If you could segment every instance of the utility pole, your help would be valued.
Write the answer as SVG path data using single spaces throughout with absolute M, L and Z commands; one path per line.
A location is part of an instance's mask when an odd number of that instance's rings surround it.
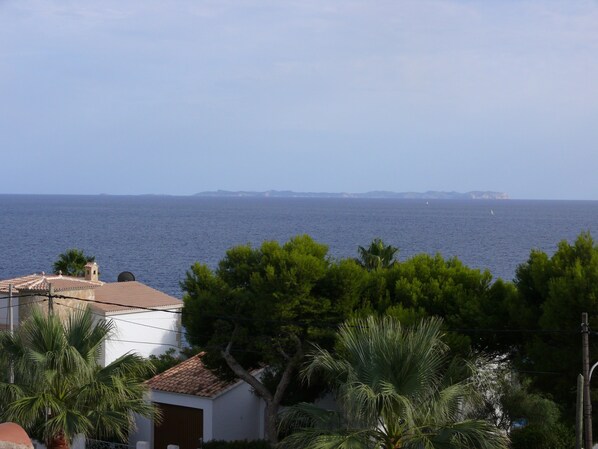
M 15 335 L 14 334 L 13 312 L 12 308 L 13 306 L 12 302 L 13 290 L 13 284 L 9 284 L 8 289 L 8 309 L 7 311 L 8 315 L 9 331 L 11 336 Z M 9 383 L 14 384 L 14 367 L 13 362 L 11 359 L 9 370 Z
M 48 286 L 49 286 L 48 293 L 48 314 L 49 316 L 53 315 L 53 287 L 51 283 L 49 283 Z
M 579 373 L 577 381 L 577 388 L 576 393 L 577 397 L 576 404 L 576 413 L 575 436 L 575 449 L 582 449 L 583 445 L 583 401 L 584 381 L 584 377 Z
M 582 315 L 581 331 L 582 333 L 582 360 L 584 384 L 583 401 L 584 423 L 584 449 L 592 449 L 593 445 L 591 408 L 590 389 L 590 382 L 589 371 L 590 367 L 589 350 L 589 328 L 588 315 L 585 311 Z
M 13 288 L 13 284 L 9 284 L 8 289 L 8 319 L 9 329 L 11 336 L 14 334 L 13 313 L 12 308 Z

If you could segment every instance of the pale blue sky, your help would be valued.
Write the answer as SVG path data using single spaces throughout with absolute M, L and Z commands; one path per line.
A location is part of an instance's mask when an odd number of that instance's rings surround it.
M 189 194 L 206 190 L 370 191 L 503 190 L 515 198 L 598 199 L 598 1 L 452 0 L 335 1 L 325 0 L 168 1 L 134 0 L 0 0 L 0 147 L 3 178 L 1 193 L 148 193 Z

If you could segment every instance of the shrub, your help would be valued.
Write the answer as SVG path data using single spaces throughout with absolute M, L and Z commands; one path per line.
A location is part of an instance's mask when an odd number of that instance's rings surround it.
M 571 430 L 562 424 L 557 422 L 552 429 L 547 429 L 540 426 L 530 425 L 521 429 L 513 430 L 510 435 L 511 441 L 511 447 L 514 449 L 572 449 L 574 446 L 574 436 Z

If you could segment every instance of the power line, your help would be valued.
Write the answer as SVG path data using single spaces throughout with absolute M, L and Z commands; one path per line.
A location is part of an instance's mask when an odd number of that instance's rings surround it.
M 522 333 L 545 334 L 579 334 L 579 331 L 556 329 L 502 329 L 480 328 L 454 328 L 452 329 L 445 329 L 446 332 L 465 333 L 469 332 L 470 333 Z
M 34 304 L 38 304 L 49 300 L 46 298 L 44 298 L 37 301 L 28 302 L 26 305 Z M 6 306 L 0 307 L 0 310 L 17 307 L 19 307 L 19 304 L 13 304 L 10 306 Z M 40 296 L 38 295 L 33 295 L 36 296 Z M 14 297 L 13 298 L 14 300 Z
M 111 320 L 121 321 L 141 326 L 170 332 L 177 333 L 186 337 L 189 335 L 186 331 L 182 331 L 154 326 L 143 323 L 139 323 L 110 316 L 111 317 L 103 317 L 105 316 L 92 311 L 91 313 L 94 315 Z M 144 341 L 136 341 L 112 338 L 108 338 L 105 340 L 112 341 L 146 344 L 151 344 L 161 346 L 168 346 L 179 349 L 179 346 L 167 343 L 163 343 Z M 235 349 L 234 352 L 261 354 L 261 352 L 256 350 L 240 349 Z M 202 350 L 211 349 L 221 350 L 222 347 L 215 345 L 207 345 L 202 346 Z M 56 302 L 56 305 L 69 308 L 75 310 L 81 310 L 76 307 L 61 303 Z M 253 338 L 259 338 L 258 336 Z
M 36 293 L 20 294 L 16 293 L 11 296 L 2 296 L 1 295 L 0 300 L 10 299 L 11 297 L 12 299 L 25 298 L 32 297 L 47 296 L 48 294 L 45 290 L 38 293 Z
M 27 289 L 27 293 L 21 293 L 15 288 L 13 291 L 12 298 L 24 297 L 41 296 L 47 296 L 48 292 L 48 289 L 28 290 Z M 6 293 L 6 292 L 2 295 L 0 295 L 0 299 L 7 299 L 11 297 L 11 296 Z
M 162 346 L 169 346 L 174 348 L 179 349 L 179 346 L 174 345 L 166 343 L 151 342 L 145 341 L 136 341 L 119 339 L 111 338 L 104 339 L 108 341 L 123 342 L 139 344 L 148 344 Z
M 230 320 L 251 321 L 256 322 L 284 324 L 302 326 L 310 325 L 318 328 L 317 322 L 320 327 L 338 327 L 339 323 L 310 320 L 311 321 L 287 320 L 275 320 L 268 318 L 261 318 L 216 314 L 201 314 L 206 317 Z M 182 314 L 183 310 L 172 310 L 155 308 L 136 305 L 125 304 L 116 302 L 97 300 L 88 299 L 64 295 L 53 294 L 52 298 L 69 299 L 92 303 L 112 305 L 136 310 L 157 311 L 175 314 Z
M 139 326 L 178 334 L 188 338 L 189 336 L 188 332 L 182 330 L 170 329 L 124 319 L 110 316 L 108 319 L 119 321 Z M 107 339 L 113 341 L 117 341 L 133 343 L 152 344 L 179 348 L 177 346 L 166 343 L 162 343 L 143 341 L 137 341 L 113 339 Z M 562 374 L 562 373 L 551 371 L 539 371 L 519 370 L 519 372 L 530 374 Z M 495 332 L 501 330 L 493 329 L 460 329 L 456 330 L 451 330 L 451 332 L 462 331 L 482 331 Z M 202 347 L 205 349 L 223 349 L 219 346 L 213 345 L 207 345 Z M 253 350 L 246 350 L 238 349 L 235 351 L 246 353 L 260 353 L 259 351 Z M 73 309 L 74 310 L 78 310 L 78 308 L 65 304 L 56 302 L 57 305 Z M 92 311 L 91 313 L 99 317 L 103 317 L 105 316 Z M 505 330 L 510 332 L 515 330 Z
M 310 325 L 316 327 L 338 327 L 341 323 L 335 323 L 323 321 L 311 320 L 307 321 L 293 320 L 276 320 L 268 318 L 259 318 L 234 315 L 216 314 L 201 314 L 205 317 L 232 320 L 271 323 L 281 323 L 301 326 Z M 579 334 L 579 331 L 571 331 L 559 329 L 502 329 L 480 328 L 456 328 L 452 329 L 444 329 L 448 332 L 495 333 L 507 333 L 558 334 Z M 182 314 L 184 311 L 176 311 L 139 306 L 120 303 L 79 298 L 63 295 L 54 295 L 54 297 L 59 298 L 78 300 L 93 303 L 98 303 L 119 306 L 127 308 L 154 311 L 163 311 L 176 314 Z
M 138 305 L 134 305 L 112 302 L 92 299 L 88 299 L 70 296 L 64 295 L 54 294 L 51 296 L 55 298 L 66 299 L 70 299 L 99 304 L 103 304 L 123 307 L 126 308 L 143 310 L 150 311 L 157 311 L 170 313 L 175 314 L 182 314 L 182 311 L 178 310 L 174 310 L 154 308 Z
M 125 322 L 128 323 L 144 327 L 160 330 L 176 333 L 182 335 L 187 336 L 187 332 L 185 331 L 173 329 L 164 328 L 143 323 L 140 323 L 111 316 L 107 317 L 107 319 Z M 65 304 L 56 302 L 56 304 L 60 306 L 70 308 L 74 310 L 80 310 L 79 308 L 75 307 Z M 100 317 L 104 317 L 104 315 L 97 313 L 92 311 L 91 313 L 96 316 Z
M 201 314 L 205 317 L 235 321 L 241 321 L 283 324 L 300 326 L 325 327 L 337 327 L 343 323 L 312 320 L 278 320 L 269 318 L 238 316 L 240 315 L 212 314 Z M 446 332 L 467 333 L 484 333 L 531 334 L 579 334 L 579 330 L 547 329 L 504 329 L 482 328 L 451 328 L 443 330 Z M 53 294 L 52 298 L 68 299 L 90 303 L 111 305 L 135 310 L 154 311 L 163 312 L 180 315 L 184 314 L 182 310 L 174 310 L 136 305 L 126 304 L 117 302 L 82 298 L 61 294 Z M 13 298 L 32 296 L 43 296 L 40 294 L 33 294 L 29 295 L 15 295 Z M 589 332 L 593 335 L 598 335 L 598 332 Z M 7 307 L 1 307 L 0 309 L 9 308 Z M 118 318 L 119 320 L 126 321 L 122 319 Z M 157 328 L 163 330 L 163 328 Z
M 569 331 L 558 329 L 545 330 L 523 329 L 494 329 L 472 328 L 460 328 L 458 329 L 448 329 L 447 332 L 487 332 L 498 333 L 502 332 L 511 333 L 538 333 L 542 334 L 551 333 L 558 333 L 577 334 L 579 331 Z M 189 333 L 185 331 L 160 327 L 111 316 L 107 317 L 101 314 L 91 311 L 94 315 L 139 326 L 163 331 L 170 332 L 189 337 Z M 107 338 L 108 341 L 113 341 L 140 344 L 148 344 L 173 347 L 178 349 L 180 346 L 164 343 L 133 340 L 128 340 L 113 338 Z M 530 371 L 520 370 L 520 372 L 531 374 L 561 374 L 561 373 L 549 371 Z M 68 299 L 81 300 L 85 302 L 93 302 L 93 300 L 86 300 L 82 298 L 72 297 L 64 295 L 54 295 L 57 297 Z M 236 348 L 235 352 L 252 353 L 261 353 L 259 351 Z M 62 303 L 57 302 L 56 305 L 76 310 L 79 308 Z M 223 349 L 213 344 L 208 346 L 203 346 L 203 349 Z M 47 297 L 31 303 L 28 304 L 38 304 L 47 301 Z M 162 309 L 143 308 L 144 310 L 163 311 Z M 138 308 L 135 306 L 125 305 L 122 306 L 133 308 Z M 237 318 L 233 316 L 223 316 L 229 318 Z M 39 295 L 28 295 L 30 296 L 41 296 Z M 598 334 L 598 332 L 593 332 L 593 334 Z M 111 303 L 114 304 L 122 305 L 118 303 Z M 9 307 L 1 307 L 4 309 Z M 10 306 L 15 307 L 16 305 Z

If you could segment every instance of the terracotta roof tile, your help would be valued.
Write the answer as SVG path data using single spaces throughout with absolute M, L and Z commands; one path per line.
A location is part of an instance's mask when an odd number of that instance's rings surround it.
M 43 274 L 34 274 L 0 281 L 0 292 L 7 293 L 11 283 L 16 294 L 23 290 L 32 291 L 48 291 L 50 282 L 56 292 L 61 291 L 76 290 L 94 288 L 101 286 L 104 282 L 96 281 L 88 281 L 83 278 L 41 273 Z
M 23 428 L 15 423 L 7 422 L 5 423 L 0 423 L 0 447 L 15 449 L 33 449 L 33 445 L 31 440 Z
M 104 284 L 100 287 L 95 289 L 94 293 L 96 302 L 90 303 L 94 309 L 106 313 L 115 313 L 129 311 L 135 311 L 135 307 L 143 307 L 169 309 L 182 308 L 183 302 L 179 299 L 157 290 L 137 281 L 131 281 L 129 282 L 117 282 Z M 100 302 L 122 304 L 123 306 L 111 304 L 104 304 Z
M 93 289 L 96 302 L 90 302 L 93 309 L 99 312 L 107 314 L 115 314 L 128 311 L 138 311 L 137 307 L 144 307 L 162 309 L 177 309 L 183 307 L 183 302 L 179 299 L 157 290 L 137 281 L 105 283 L 100 281 L 90 281 L 83 278 L 58 275 L 47 275 L 43 273 L 19 277 L 0 281 L 0 293 L 6 294 L 11 283 L 16 297 L 22 292 L 48 292 L 50 282 L 55 292 L 65 292 L 79 290 Z
M 206 353 L 203 352 L 175 366 L 166 371 L 155 376 L 145 383 L 152 389 L 167 392 L 191 395 L 209 398 L 213 398 L 227 389 L 241 381 L 224 381 L 220 379 L 208 369 L 207 369 L 200 359 Z

